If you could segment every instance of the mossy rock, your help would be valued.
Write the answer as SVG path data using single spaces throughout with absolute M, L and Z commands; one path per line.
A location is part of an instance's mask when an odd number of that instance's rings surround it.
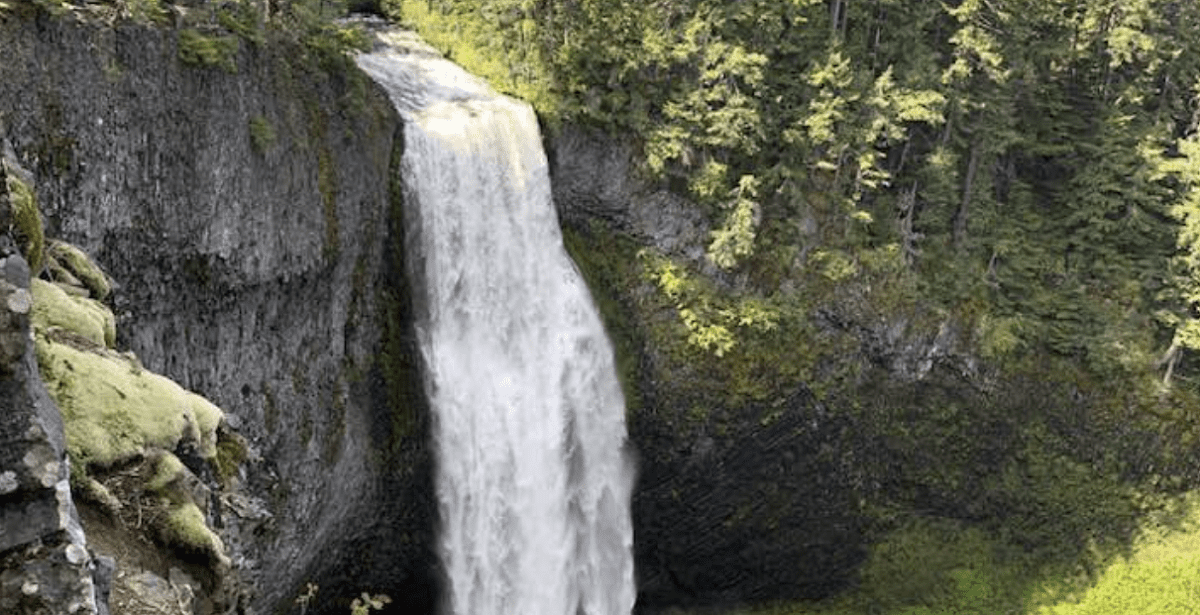
M 48 331 L 54 327 L 64 329 L 82 337 L 98 346 L 112 348 L 115 342 L 115 318 L 111 310 L 99 302 L 88 298 L 71 295 L 56 284 L 35 278 L 31 283 L 31 289 L 34 300 L 32 318 L 34 328 L 41 331 Z
M 223 430 L 218 435 L 216 456 L 215 461 L 217 476 L 222 485 L 229 486 L 237 476 L 239 467 L 249 458 L 249 450 L 244 438 L 237 434 Z
M 104 349 L 82 349 L 68 340 L 44 333 L 37 336 L 36 347 L 41 374 L 48 390 L 62 410 L 69 453 L 74 463 L 106 467 L 144 454 L 153 447 L 170 451 L 186 440 L 194 442 L 201 456 L 212 461 L 216 454 L 216 429 L 223 415 L 220 409 L 202 397 L 187 391 L 171 380 L 143 369 L 135 359 Z
M 194 503 L 188 502 L 169 509 L 164 519 L 160 522 L 158 531 L 163 542 L 170 546 L 183 551 L 205 556 L 215 564 L 228 566 L 230 562 L 225 553 L 225 549 L 221 540 L 207 525 L 203 514 Z
M 179 458 L 168 452 L 164 452 L 158 457 L 154 467 L 154 473 L 146 483 L 146 489 L 155 492 L 163 492 L 168 486 L 177 481 L 186 470 L 185 466 Z
M 81 296 L 90 296 L 90 292 L 85 288 L 83 283 L 72 273 L 53 257 L 47 254 L 46 261 L 46 271 L 48 275 L 48 279 L 60 285 L 63 289 L 69 293 Z
M 7 164 L 3 164 L 5 179 L 5 185 L 9 199 L 14 234 L 22 253 L 33 272 L 39 272 L 44 263 L 45 241 L 44 230 L 41 216 L 32 187 L 8 169 Z
M 47 249 L 48 255 L 69 272 L 89 291 L 94 298 L 104 301 L 111 293 L 111 283 L 108 277 L 100 267 L 96 265 L 89 256 L 76 246 L 60 241 L 52 241 Z

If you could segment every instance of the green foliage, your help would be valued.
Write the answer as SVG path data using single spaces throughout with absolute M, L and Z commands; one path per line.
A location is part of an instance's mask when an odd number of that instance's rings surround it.
M 186 29 L 179 32 L 178 52 L 180 60 L 188 65 L 205 68 L 218 68 L 229 73 L 237 73 L 237 57 L 240 46 L 239 39 L 234 35 L 207 34 L 195 29 Z
M 645 274 L 674 305 L 680 320 L 687 331 L 687 342 L 694 347 L 710 352 L 717 357 L 722 357 L 731 351 L 737 342 L 735 330 L 747 330 L 768 334 L 778 326 L 778 314 L 766 302 L 749 298 L 734 302 L 730 301 L 700 279 L 669 259 L 663 258 L 648 250 L 639 255 L 644 262 Z
M 363 592 L 359 598 L 355 598 L 351 604 L 351 615 L 369 615 L 372 610 L 383 610 L 387 604 L 391 603 L 390 597 L 383 594 L 373 595 Z
M 1118 558 L 1102 570 L 1092 586 L 1061 596 L 1062 590 L 1047 592 L 1059 599 L 1038 609 L 1035 615 L 1106 615 L 1114 613 L 1143 613 L 1149 615 L 1181 615 L 1193 613 L 1200 600 L 1200 521 L 1194 509 L 1195 496 L 1182 502 L 1187 509 L 1186 516 L 1167 525 L 1151 525 L 1145 529 L 1127 556 Z
M 143 23 L 152 23 L 165 24 L 168 20 L 169 13 L 160 0 L 117 0 L 116 4 L 123 14 L 128 16 L 134 20 Z
M 516 0 L 501 0 L 479 3 L 461 1 L 383 0 L 384 10 L 403 23 L 418 30 L 423 38 L 449 58 L 491 83 L 498 91 L 530 101 L 543 114 L 554 118 L 558 104 L 556 95 L 551 92 L 548 74 L 541 50 L 536 43 L 538 25 L 534 19 L 533 3 Z
M 1023 345 L 1022 322 L 1019 317 L 994 317 L 985 313 L 979 320 L 977 324 L 976 336 L 981 354 L 986 358 L 992 360 L 1002 360 L 1011 355 Z
M 241 39 L 259 47 L 268 42 L 296 46 L 297 56 L 304 62 L 329 72 L 353 77 L 355 73 L 349 54 L 368 48 L 366 33 L 357 25 L 337 20 L 347 14 L 347 2 L 343 0 L 298 0 L 276 3 L 265 0 L 233 0 L 214 7 L 215 24 L 209 24 L 205 33 L 193 29 L 181 31 L 181 59 L 196 66 L 217 66 L 229 72 L 236 72 L 236 61 Z
M 817 250 L 810 256 L 810 263 L 828 280 L 835 283 L 847 280 L 859 274 L 858 265 L 842 251 L 838 250 L 827 251 L 823 250 Z
M 712 241 L 708 250 L 709 258 L 720 267 L 727 269 L 734 267 L 740 259 L 750 255 L 753 251 L 756 228 L 760 220 L 759 205 L 756 199 L 758 180 L 752 176 L 746 175 L 741 178 L 738 188 L 733 195 L 733 203 L 729 206 L 730 212 L 723 227 L 712 232 Z
M 961 523 L 935 518 L 913 517 L 890 532 L 873 547 L 858 588 L 846 596 L 822 603 L 787 603 L 710 612 L 726 615 L 990 615 L 997 613 L 1027 613 L 1033 615 L 1107 615 L 1137 613 L 1171 615 L 1192 613 L 1200 595 L 1200 542 L 1194 495 L 1171 500 L 1171 514 L 1148 519 L 1133 547 L 1123 555 L 1094 552 L 1074 568 L 1049 567 L 1010 547 L 993 535 Z
M 990 615 L 995 613 L 1020 612 L 1024 606 L 1026 577 L 1032 572 L 1027 567 L 1030 562 L 1014 554 L 1006 553 L 1003 544 L 978 529 L 946 521 L 916 518 L 889 534 L 886 539 L 874 546 L 863 571 L 857 597 L 863 611 L 913 615 L 917 613 L 971 615 Z
M 226 30 L 255 45 L 261 46 L 266 40 L 266 31 L 262 9 L 250 0 L 239 0 L 232 2 L 226 2 L 218 6 L 216 11 L 217 23 Z
M 302 33 L 301 41 L 315 57 L 319 65 L 333 73 L 349 73 L 353 71 L 349 54 L 368 49 L 369 45 L 366 35 L 358 26 L 346 25 L 320 18 L 322 13 L 318 12 L 316 18 L 297 10 L 296 18 Z
M 248 126 L 252 144 L 255 150 L 260 154 L 265 154 L 273 148 L 277 139 L 277 135 L 274 127 L 269 120 L 262 116 L 255 116 L 249 120 Z
M 1181 277 L 1166 276 L 1178 229 L 1169 216 L 1186 219 L 1186 145 L 1172 146 L 1187 131 L 1197 104 L 1190 86 L 1200 65 L 1200 9 L 1163 0 L 1142 0 L 1116 11 L 1104 0 L 994 3 L 972 1 L 946 5 L 897 0 L 846 4 L 846 18 L 831 24 L 827 4 L 813 1 L 724 3 L 705 0 L 653 3 L 612 0 L 563 4 L 514 1 L 414 0 L 386 4 L 452 57 L 489 78 L 499 89 L 529 98 L 552 124 L 562 118 L 641 136 L 644 167 L 651 176 L 664 177 L 708 207 L 715 220 L 708 256 L 722 269 L 754 273 L 764 262 L 750 257 L 757 252 L 814 254 L 835 283 L 851 280 L 860 252 L 897 244 L 923 283 L 927 300 L 950 306 L 968 304 L 992 323 L 1022 323 L 1002 330 L 989 354 L 1000 359 L 1015 347 L 1079 357 L 1110 376 L 1146 378 L 1150 369 L 1141 358 L 1163 353 L 1156 322 L 1113 327 L 1125 314 L 1164 311 L 1181 324 L 1188 319 Z M 710 346 L 729 348 L 717 335 Z

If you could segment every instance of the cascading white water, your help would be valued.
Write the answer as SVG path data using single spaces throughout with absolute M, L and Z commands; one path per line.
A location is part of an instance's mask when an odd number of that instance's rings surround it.
M 584 283 L 564 250 L 551 197 L 547 162 L 531 107 L 496 94 L 480 81 L 402 36 L 391 33 L 390 45 L 358 57 L 358 64 L 387 89 L 406 121 L 402 168 L 410 255 L 423 309 L 418 323 L 434 420 L 441 525 L 440 550 L 449 590 L 444 611 L 456 615 L 630 615 L 635 599 L 629 505 L 634 472 L 625 448 L 624 404 L 614 368 L 611 349 Z

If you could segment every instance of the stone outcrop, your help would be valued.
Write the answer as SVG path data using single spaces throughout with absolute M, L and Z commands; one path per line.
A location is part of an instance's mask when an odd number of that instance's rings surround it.
M 10 234 L 0 231 L 0 611 L 11 615 L 106 614 L 103 588 L 112 569 L 107 560 L 98 560 L 89 550 L 71 494 L 62 420 L 38 376 L 29 319 L 33 306 L 29 267 Z M 19 172 L 11 160 L 0 160 L 0 229 L 10 229 L 12 213 L 7 185 L 9 173 Z

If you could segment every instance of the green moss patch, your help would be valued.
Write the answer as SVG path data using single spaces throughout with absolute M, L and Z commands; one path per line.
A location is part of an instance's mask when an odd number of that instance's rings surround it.
M 222 541 L 207 525 L 203 514 L 195 504 L 187 503 L 170 509 L 160 527 L 161 538 L 168 545 L 206 557 L 215 562 L 229 564 Z
M 76 334 L 101 347 L 112 347 L 115 341 L 115 319 L 113 313 L 105 306 L 96 300 L 71 295 L 57 285 L 40 279 L 35 279 L 30 283 L 34 301 L 32 317 L 34 326 L 37 330 L 47 331 L 54 327 L 58 327 Z
M 171 380 L 144 370 L 135 359 L 109 351 L 92 352 L 43 334 L 37 337 L 36 344 L 39 366 L 47 388 L 63 412 L 69 452 L 74 463 L 106 466 L 144 454 L 151 447 L 172 451 L 185 438 L 194 440 L 202 456 L 211 459 L 216 455 L 216 428 L 222 417 L 221 410 L 203 398 L 187 391 Z
M 274 127 L 269 120 L 262 116 L 255 116 L 249 120 L 248 127 L 252 145 L 259 154 L 265 154 L 273 148 L 277 140 L 277 134 Z
M 111 292 L 111 284 L 106 274 L 79 248 L 70 244 L 59 241 L 54 241 L 49 244 L 48 253 L 52 257 L 75 277 L 96 299 L 103 300 L 107 298 Z
M 44 262 L 45 237 L 40 213 L 34 192 L 30 186 L 12 173 L 6 172 L 6 185 L 12 210 L 14 234 L 23 255 L 34 272 L 39 272 Z
M 158 458 L 154 466 L 154 473 L 146 483 L 146 488 L 151 491 L 160 492 L 176 481 L 185 470 L 184 464 L 175 455 L 168 452 L 164 452 Z
M 249 458 L 249 452 L 244 439 L 239 435 L 223 430 L 218 435 L 217 446 L 217 454 L 215 459 L 217 475 L 222 485 L 229 486 L 237 475 L 239 466 Z

